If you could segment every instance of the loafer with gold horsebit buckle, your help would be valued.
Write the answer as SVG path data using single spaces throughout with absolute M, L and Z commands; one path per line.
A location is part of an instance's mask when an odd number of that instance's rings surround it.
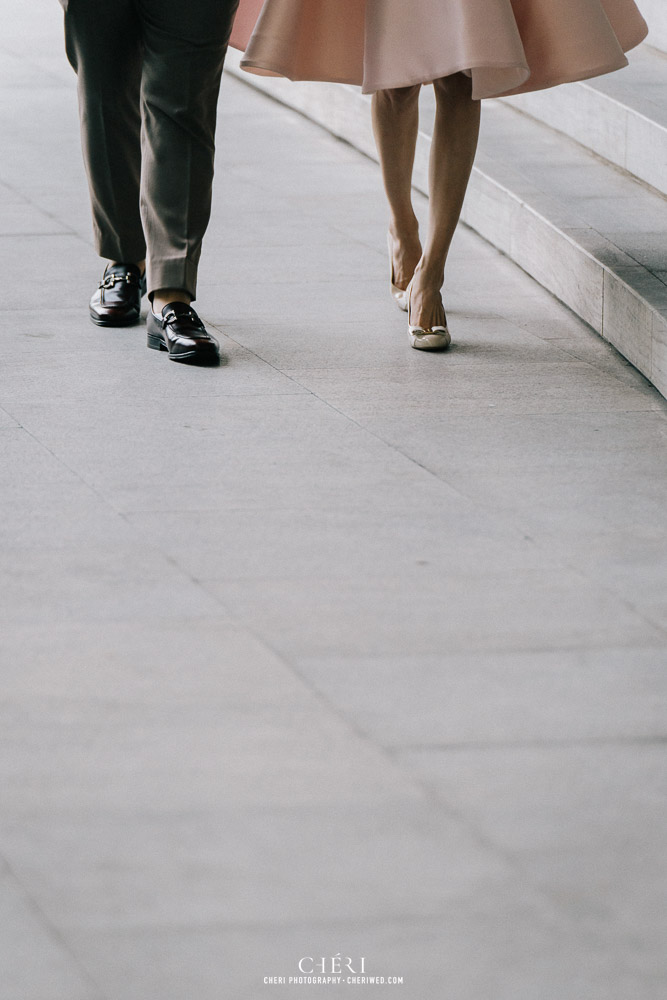
M 97 290 L 90 300 L 89 311 L 92 322 L 101 327 L 123 327 L 136 324 L 140 320 L 142 296 L 146 293 L 146 279 L 136 264 L 116 263 L 107 266 Z
M 181 302 L 172 302 L 165 306 L 159 316 L 150 310 L 147 319 L 147 343 L 149 348 L 168 352 L 170 360 L 189 364 L 205 366 L 216 365 L 220 362 L 219 342 L 208 333 L 197 313 L 188 304 Z

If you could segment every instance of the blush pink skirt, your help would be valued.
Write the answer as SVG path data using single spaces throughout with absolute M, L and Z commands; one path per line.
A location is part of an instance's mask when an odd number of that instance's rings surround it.
M 475 100 L 535 90 L 605 74 L 627 65 L 625 53 L 646 38 L 648 28 L 633 0 L 241 0 L 231 44 L 244 51 L 242 66 L 250 72 L 283 76 L 295 80 L 322 80 L 360 85 L 365 93 L 423 83 L 462 71 L 472 77 Z

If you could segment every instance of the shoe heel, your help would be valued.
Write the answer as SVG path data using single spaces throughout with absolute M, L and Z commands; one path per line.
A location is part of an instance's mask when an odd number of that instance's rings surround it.
M 388 231 L 387 236 L 387 244 L 389 256 L 390 272 L 390 290 L 392 297 L 400 310 L 407 311 L 407 306 L 406 291 L 399 288 L 395 283 L 395 278 L 393 262 L 393 241 L 390 233 Z
M 160 336 L 158 336 L 148 333 L 147 338 L 147 344 L 148 348 L 155 350 L 166 350 L 165 346 Z

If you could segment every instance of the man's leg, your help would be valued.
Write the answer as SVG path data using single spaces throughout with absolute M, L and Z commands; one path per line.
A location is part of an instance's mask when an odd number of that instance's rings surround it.
M 96 243 L 100 256 L 115 262 L 140 263 L 145 258 L 146 252 L 139 205 L 141 164 L 140 125 L 140 97 L 142 54 L 141 26 L 133 0 L 75 0 L 65 15 L 67 57 L 77 73 L 83 152 L 90 187 Z
M 159 314 L 164 305 L 177 300 L 188 302 L 196 297 L 197 271 L 203 238 L 210 216 L 212 190 L 217 102 L 223 65 L 238 0 L 136 0 L 143 27 L 145 48 L 142 88 L 143 134 L 142 219 L 148 247 L 147 274 L 148 288 Z

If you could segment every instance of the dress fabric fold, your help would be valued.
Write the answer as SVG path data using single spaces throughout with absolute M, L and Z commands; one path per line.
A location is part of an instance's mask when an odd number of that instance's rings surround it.
M 627 65 L 626 53 L 646 38 L 648 27 L 633 0 L 241 0 L 231 44 L 243 51 L 242 67 L 250 72 L 284 76 L 294 80 L 320 80 L 360 85 L 365 93 L 423 83 L 461 71 L 471 75 L 475 100 L 541 89 L 610 72 Z

